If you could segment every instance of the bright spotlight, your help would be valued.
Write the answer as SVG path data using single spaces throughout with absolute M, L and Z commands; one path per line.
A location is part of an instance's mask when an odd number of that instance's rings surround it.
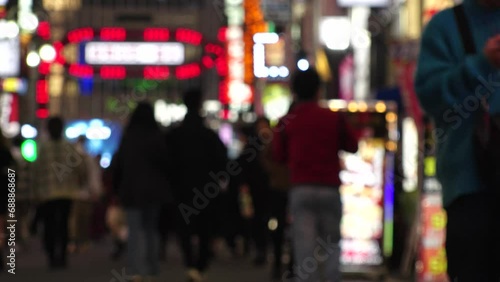
M 56 51 L 53 46 L 49 45 L 50 44 L 45 44 L 40 48 L 39 55 L 42 60 L 47 62 L 51 62 L 55 60 L 56 56 Z
M 37 134 L 38 133 L 36 128 L 28 124 L 26 124 L 21 127 L 21 134 L 23 138 L 28 139 L 32 139 L 36 138 Z
M 299 70 L 304 71 L 308 70 L 310 65 L 309 66 L 309 62 L 305 59 L 300 59 L 297 64 L 297 65 L 299 69 Z
M 30 67 L 37 67 L 40 63 L 40 58 L 36 51 L 30 51 L 27 56 L 26 61 L 27 65 Z
M 36 30 L 39 24 L 39 21 L 36 15 L 32 13 L 24 13 L 20 16 L 19 25 L 20 25 L 22 29 L 27 31 L 32 32 Z
M 3 22 L 0 27 L 2 30 L 3 28 L 3 36 L 5 36 L 7 38 L 14 38 L 18 36 L 19 34 L 19 28 L 16 22 L 12 21 L 7 21 L 9 22 Z

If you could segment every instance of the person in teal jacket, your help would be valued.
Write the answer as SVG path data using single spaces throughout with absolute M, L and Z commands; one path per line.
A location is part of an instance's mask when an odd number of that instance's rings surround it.
M 415 83 L 416 91 L 423 109 L 433 120 L 435 124 L 434 132 L 437 145 L 437 176 L 443 187 L 443 203 L 448 216 L 446 246 L 448 265 L 448 273 L 451 281 L 500 281 L 499 257 L 498 235 L 492 227 L 500 225 L 500 216 L 492 213 L 487 189 L 479 176 L 479 169 L 476 163 L 474 133 L 480 121 L 480 103 L 483 97 L 487 98 L 490 114 L 500 114 L 500 0 L 464 0 L 463 5 L 467 24 L 470 28 L 476 53 L 467 55 L 453 10 L 448 8 L 434 16 L 428 24 L 423 33 Z M 500 198 L 495 204 L 500 206 Z

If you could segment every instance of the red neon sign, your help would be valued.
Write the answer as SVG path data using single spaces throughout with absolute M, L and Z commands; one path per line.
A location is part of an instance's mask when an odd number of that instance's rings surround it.
M 122 41 L 126 39 L 126 31 L 124 28 L 116 27 L 105 27 L 100 30 L 100 36 L 101 40 L 120 41 Z
M 126 76 L 126 71 L 125 67 L 121 66 L 102 66 L 100 70 L 100 75 L 102 79 L 124 79 Z
M 146 28 L 143 33 L 144 40 L 147 41 L 168 41 L 170 37 L 170 33 L 169 29 L 165 28 Z
M 143 74 L 145 79 L 165 79 L 169 77 L 170 75 L 170 71 L 168 67 L 156 66 L 148 66 L 144 68 L 144 72 Z
M 68 36 L 68 41 L 72 43 L 78 43 L 86 40 L 90 40 L 94 38 L 94 30 L 91 28 L 81 28 L 69 32 L 67 38 Z
M 36 102 L 39 104 L 46 104 L 49 102 L 49 98 L 47 81 L 45 80 L 38 80 L 36 86 Z
M 199 65 L 199 64 L 194 63 L 192 64 L 191 64 L 180 66 L 176 68 L 176 78 L 180 79 L 180 80 L 193 78 L 199 76 L 201 73 L 201 69 Z
M 90 66 L 86 65 L 72 64 L 69 68 L 69 73 L 74 76 L 77 77 L 83 78 L 86 77 L 92 77 L 93 75 L 93 68 Z
M 41 108 L 36 110 L 36 117 L 40 119 L 44 119 L 48 118 L 49 114 L 49 113 L 48 109 L 44 108 Z
M 51 35 L 51 30 L 49 22 L 43 21 L 39 23 L 37 31 L 37 35 L 44 40 L 49 40 Z
M 203 37 L 201 33 L 196 31 L 182 28 L 176 30 L 176 41 L 184 43 L 191 44 L 196 46 L 200 45 Z
M 166 79 L 172 76 L 180 80 L 198 77 L 201 73 L 202 69 L 216 68 L 219 74 L 223 75 L 227 74 L 227 65 L 225 57 L 225 48 L 215 43 L 210 43 L 203 45 L 202 49 L 203 53 L 200 62 L 188 62 L 183 65 L 178 66 L 158 64 L 144 65 L 135 65 L 131 67 L 126 64 L 115 63 L 110 65 L 102 64 L 91 65 L 74 63 L 68 65 L 63 55 L 64 44 L 79 44 L 86 41 L 94 41 L 96 36 L 101 40 L 120 42 L 128 41 L 135 42 L 176 42 L 196 46 L 202 45 L 203 41 L 203 36 L 200 32 L 186 28 L 180 28 L 173 30 L 167 28 L 157 27 L 145 28 L 139 32 L 119 27 L 105 27 L 97 29 L 87 27 L 83 27 L 70 31 L 63 42 L 57 42 L 53 44 L 57 55 L 54 63 L 68 66 L 70 75 L 80 78 L 91 78 L 96 74 L 105 79 L 123 79 L 129 76 L 134 76 L 138 75 L 146 79 Z M 40 71 L 45 74 L 45 68 L 41 68 Z

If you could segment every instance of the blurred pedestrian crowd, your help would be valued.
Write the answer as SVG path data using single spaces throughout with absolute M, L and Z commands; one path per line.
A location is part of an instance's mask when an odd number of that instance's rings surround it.
M 339 193 L 339 150 L 357 151 L 357 141 L 341 114 L 321 108 L 318 103 L 320 80 L 315 70 L 297 73 L 293 86 L 296 98 L 288 114 L 273 127 L 266 118 L 258 117 L 255 122 L 235 125 L 241 147 L 240 155 L 235 159 L 228 159 L 228 151 L 216 132 L 208 127 L 200 113 L 203 98 L 201 90 L 196 89 L 185 92 L 183 98 L 188 111 L 183 121 L 165 131 L 155 121 L 153 106 L 146 102 L 140 102 L 129 118 L 118 149 L 109 167 L 103 170 L 98 163 L 100 156 L 92 157 L 85 149 L 86 138 L 82 136 L 73 144 L 63 138 L 64 120 L 58 117 L 49 118 L 46 127 L 49 138 L 38 146 L 38 159 L 33 163 L 25 162 L 20 153 L 18 140 L 9 146 L 5 140 L 0 140 L 1 167 L 17 171 L 16 202 L 16 214 L 21 225 L 17 230 L 17 246 L 20 251 L 29 249 L 28 238 L 39 234 L 42 238 L 49 268 L 53 270 L 68 268 L 68 255 L 87 251 L 94 242 L 111 236 L 113 244 L 110 256 L 111 260 L 126 259 L 127 273 L 138 281 L 149 281 L 159 275 L 161 261 L 166 259 L 167 243 L 175 234 L 182 252 L 188 281 L 204 281 L 211 260 L 217 256 L 217 242 L 223 242 L 235 257 L 251 256 L 256 267 L 264 267 L 270 262 L 272 266 L 271 277 L 279 281 L 287 281 L 297 275 L 296 266 L 300 267 L 308 257 L 314 257 L 313 253 L 318 237 L 330 243 L 335 251 L 320 261 L 326 264 L 324 276 L 329 281 L 337 281 L 339 260 L 340 221 L 342 212 Z M 315 281 L 320 277 L 310 272 L 302 281 Z M 0 213 L 5 216 L 5 207 Z

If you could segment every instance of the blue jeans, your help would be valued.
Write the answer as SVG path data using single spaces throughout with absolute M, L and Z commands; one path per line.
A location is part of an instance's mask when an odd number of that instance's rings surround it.
M 154 276 L 159 275 L 159 230 L 158 226 L 159 222 L 160 208 L 159 206 L 151 206 L 153 207 L 139 208 L 127 208 L 126 210 L 127 222 L 129 230 L 127 249 L 127 275 Z
M 317 282 L 323 279 L 329 282 L 337 282 L 341 281 L 340 265 L 340 247 L 339 243 L 341 238 L 340 225 L 342 214 L 342 206 L 340 194 L 337 187 L 316 186 L 308 185 L 295 186 L 290 193 L 290 213 L 292 216 L 292 230 L 294 254 L 295 259 L 291 281 Z

